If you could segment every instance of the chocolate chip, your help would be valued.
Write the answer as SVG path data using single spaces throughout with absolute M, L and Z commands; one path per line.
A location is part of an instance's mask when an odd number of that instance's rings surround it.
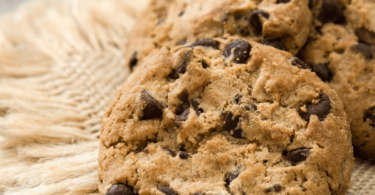
M 204 60 L 202 60 L 202 66 L 205 70 L 208 66 L 208 65 L 206 61 Z
M 188 96 L 189 96 L 188 92 L 185 90 L 181 92 L 178 96 L 179 99 L 184 102 L 188 102 L 189 100 Z
M 262 39 L 259 43 L 264 45 L 271 46 L 280 50 L 287 51 L 288 51 L 284 44 L 283 43 L 280 39 L 276 39 L 270 40 L 266 39 Z
M 225 180 L 227 186 L 229 186 L 232 181 L 236 179 L 239 175 L 241 173 L 232 173 L 228 174 L 227 178 Z
M 312 115 L 316 115 L 320 121 L 323 121 L 329 113 L 331 108 L 330 101 L 330 99 L 328 95 L 324 93 L 320 93 L 320 102 L 317 104 L 315 104 L 309 103 L 306 108 L 307 110 L 308 111 L 304 112 L 300 110 L 299 113 L 300 115 L 304 120 L 309 122 L 310 116 Z
M 250 111 L 251 109 L 252 108 L 255 112 L 257 110 L 257 106 L 255 104 L 251 104 L 249 105 L 251 106 L 247 105 L 243 108 L 245 108 L 245 110 Z
M 177 44 L 180 45 L 184 45 L 188 42 L 187 41 L 186 39 L 182 40 Z
M 141 95 L 142 102 L 144 107 L 143 108 L 143 116 L 139 119 L 144 120 L 146 120 L 155 118 L 159 118 L 162 116 L 163 112 L 164 106 L 154 98 L 145 91 L 143 91 Z
M 293 57 L 291 60 L 291 64 L 294 66 L 295 66 L 301 69 L 310 69 L 310 68 L 307 64 L 297 57 Z
M 240 101 L 242 97 L 241 95 L 236 95 L 234 100 L 237 105 Z
M 218 44 L 214 39 L 210 38 L 204 38 L 202 39 L 201 39 L 190 45 L 190 47 L 195 47 L 199 46 L 208 47 L 212 47 L 214 49 L 218 49 Z
M 365 58 L 369 59 L 373 59 L 374 56 L 371 48 L 369 45 L 362 43 L 358 43 L 357 45 L 353 45 L 352 48 L 354 51 L 359 53 L 363 54 Z
M 162 149 L 169 152 L 172 156 L 173 157 L 177 156 L 176 155 L 176 153 L 170 149 L 165 147 L 162 147 Z
M 178 120 L 176 121 L 186 121 L 188 119 L 189 113 L 189 108 L 185 109 L 187 110 L 183 110 L 185 111 L 179 115 L 178 115 L 176 119 Z
M 182 159 L 186 159 L 190 157 L 190 155 L 186 152 L 182 151 L 179 153 L 179 157 Z
M 171 74 L 168 76 L 173 79 L 177 79 L 179 78 L 179 74 L 184 74 L 186 72 L 188 63 L 189 63 L 191 56 L 191 50 L 190 50 L 188 51 L 184 54 L 184 55 L 182 63 L 181 63 L 179 68 L 177 70 L 173 70 Z
M 224 126 L 224 130 L 228 131 L 233 137 L 238 138 L 242 138 L 242 134 L 243 130 L 238 127 L 239 119 L 240 121 L 240 116 L 236 117 L 233 120 L 233 115 L 231 111 L 230 110 L 225 118 Z
M 322 4 L 320 10 L 320 12 L 317 18 L 320 22 L 325 23 L 332 22 L 336 22 L 343 18 L 343 11 L 338 1 L 336 0 L 322 0 Z
M 182 124 L 180 121 L 174 121 L 174 126 L 178 128 L 180 128 Z
M 333 75 L 330 69 L 328 68 L 329 62 L 325 63 L 323 63 L 315 64 L 313 63 L 309 64 L 309 66 L 313 72 L 315 72 L 317 76 L 321 78 L 323 82 L 330 82 L 332 79 Z
M 235 129 L 231 131 L 230 130 L 230 134 L 235 138 L 239 138 L 237 139 L 244 138 L 242 136 L 243 130 L 241 129 Z
M 365 43 L 369 45 L 375 45 L 375 33 L 370 31 L 365 28 L 358 28 L 360 29 L 356 29 L 355 32 L 361 42 Z
M 176 111 L 176 115 L 180 115 L 178 117 L 180 121 L 184 121 L 186 120 L 189 113 L 190 103 L 188 96 L 189 95 L 187 91 L 183 91 L 178 97 L 183 103 L 177 107 Z
M 288 160 L 292 162 L 292 163 L 296 163 L 306 160 L 307 156 L 308 157 L 310 149 L 304 148 L 299 148 L 301 149 L 296 149 L 288 152 L 287 156 Z
M 134 193 L 134 192 L 133 188 L 124 184 L 114 184 L 107 193 L 106 195 L 135 195 L 138 193 Z
M 162 186 L 164 187 L 160 187 L 157 189 L 167 195 L 178 195 L 178 193 L 177 193 L 173 190 L 170 188 L 166 186 Z
M 292 0 L 277 0 L 276 2 L 277 4 L 284 3 L 288 3 Z
M 223 54 L 226 58 L 227 57 L 231 56 L 233 50 L 234 60 L 235 62 L 240 64 L 245 63 L 250 56 L 250 52 L 251 48 L 250 44 L 246 41 L 240 40 L 241 39 L 236 39 L 236 40 L 227 45 L 224 49 Z
M 197 116 L 200 116 L 201 113 L 203 113 L 203 109 L 202 109 L 198 107 L 199 105 L 199 103 L 198 102 L 194 100 L 190 100 L 193 108 L 195 111 Z
M 132 55 L 129 61 L 130 69 L 133 70 L 133 68 L 137 65 L 138 61 L 137 56 L 137 51 L 135 51 Z
M 280 185 L 276 184 L 272 185 L 271 187 L 267 188 L 266 193 L 273 192 L 271 191 L 280 192 L 282 188 Z
M 244 26 L 238 26 L 239 33 L 243 36 L 249 36 L 250 34 L 250 32 L 247 26 L 243 27 Z
M 183 151 L 186 152 L 185 145 L 181 145 L 179 148 L 179 151 Z
M 248 22 L 249 26 L 253 29 L 253 33 L 254 32 L 256 36 L 261 36 L 262 34 L 263 29 L 263 25 L 261 20 L 261 16 L 262 17 L 266 19 L 270 18 L 269 17 L 269 14 L 264 11 L 260 10 L 255 10 L 250 13 L 248 17 Z
M 257 105 L 253 104 L 250 104 L 253 109 L 256 110 L 257 110 Z
M 368 118 L 370 121 L 370 125 L 374 127 L 375 127 L 375 107 L 371 107 L 373 108 L 368 109 L 366 113 L 364 119 L 364 123 Z
M 184 13 L 184 11 L 181 11 L 178 16 L 181 17 Z

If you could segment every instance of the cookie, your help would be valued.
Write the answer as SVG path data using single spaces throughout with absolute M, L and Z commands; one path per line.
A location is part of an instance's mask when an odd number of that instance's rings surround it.
M 101 130 L 99 161 L 99 169 L 100 193 L 104 195 L 126 194 L 155 195 L 190 195 L 215 194 L 219 195 L 280 194 L 345 194 L 350 186 L 350 179 L 353 167 L 351 135 L 343 106 L 335 92 L 308 68 L 305 63 L 288 52 L 283 51 L 251 41 L 230 37 L 226 39 L 216 38 L 194 43 L 194 47 L 179 46 L 170 50 L 164 48 L 135 71 L 117 92 L 104 117 Z
M 279 49 L 291 52 L 293 54 L 297 54 L 306 41 L 311 29 L 312 17 L 308 4 L 313 0 L 262 0 L 264 1 L 255 0 L 152 0 L 146 10 L 141 14 L 128 38 L 127 51 L 125 55 L 129 69 L 134 70 L 138 64 L 142 64 L 149 56 L 153 56 L 162 47 L 172 48 L 179 45 L 191 46 L 193 42 L 205 38 L 236 36 L 259 42 L 266 45 L 270 45 Z
M 359 41 L 367 44 L 372 46 L 374 50 L 375 42 L 375 19 L 374 21 L 375 15 L 375 1 L 367 0 L 352 0 L 350 5 L 347 6 L 347 9 L 346 14 L 348 19 L 348 23 L 352 29 L 354 29 L 355 32 L 359 39 Z
M 323 33 L 314 40 L 308 43 L 306 47 L 301 52 L 300 57 L 325 81 L 337 92 L 343 103 L 350 122 L 356 156 L 367 159 L 375 160 L 375 76 L 375 66 L 374 51 L 371 46 L 365 43 L 359 42 L 359 38 L 355 34 L 352 29 L 340 25 L 336 25 L 331 23 L 324 26 L 321 31 Z

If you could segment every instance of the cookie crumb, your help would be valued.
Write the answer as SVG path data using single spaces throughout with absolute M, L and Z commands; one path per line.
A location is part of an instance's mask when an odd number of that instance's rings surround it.
M 304 105 L 301 107 L 301 111 L 306 113 L 307 112 L 306 105 Z
M 313 99 L 312 102 L 314 104 L 318 104 L 320 101 L 320 99 Z

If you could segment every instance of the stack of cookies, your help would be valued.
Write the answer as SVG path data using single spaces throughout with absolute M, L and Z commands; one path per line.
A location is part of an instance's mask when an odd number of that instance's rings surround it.
M 375 59 L 375 1 L 371 0 L 152 0 L 148 8 L 141 15 L 128 38 L 127 65 L 132 74 L 117 92 L 104 117 L 101 132 L 99 163 L 100 192 L 104 195 L 270 195 L 276 194 L 291 195 L 309 194 L 314 195 L 345 194 L 350 187 L 354 156 L 375 161 Z

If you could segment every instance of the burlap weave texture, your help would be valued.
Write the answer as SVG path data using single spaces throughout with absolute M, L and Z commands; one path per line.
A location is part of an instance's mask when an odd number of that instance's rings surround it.
M 126 37 L 132 26 L 138 13 L 147 5 L 147 0 L 46 0 L 29 3 L 14 13 L 0 17 L 0 177 L 0 194 L 56 195 L 61 194 L 98 194 L 97 167 L 98 139 L 101 120 L 104 111 L 117 88 L 125 81 L 128 75 L 123 54 L 125 50 Z M 352 188 L 348 194 L 358 195 L 363 194 L 375 194 L 375 165 L 365 161 L 356 160 L 352 183 Z

